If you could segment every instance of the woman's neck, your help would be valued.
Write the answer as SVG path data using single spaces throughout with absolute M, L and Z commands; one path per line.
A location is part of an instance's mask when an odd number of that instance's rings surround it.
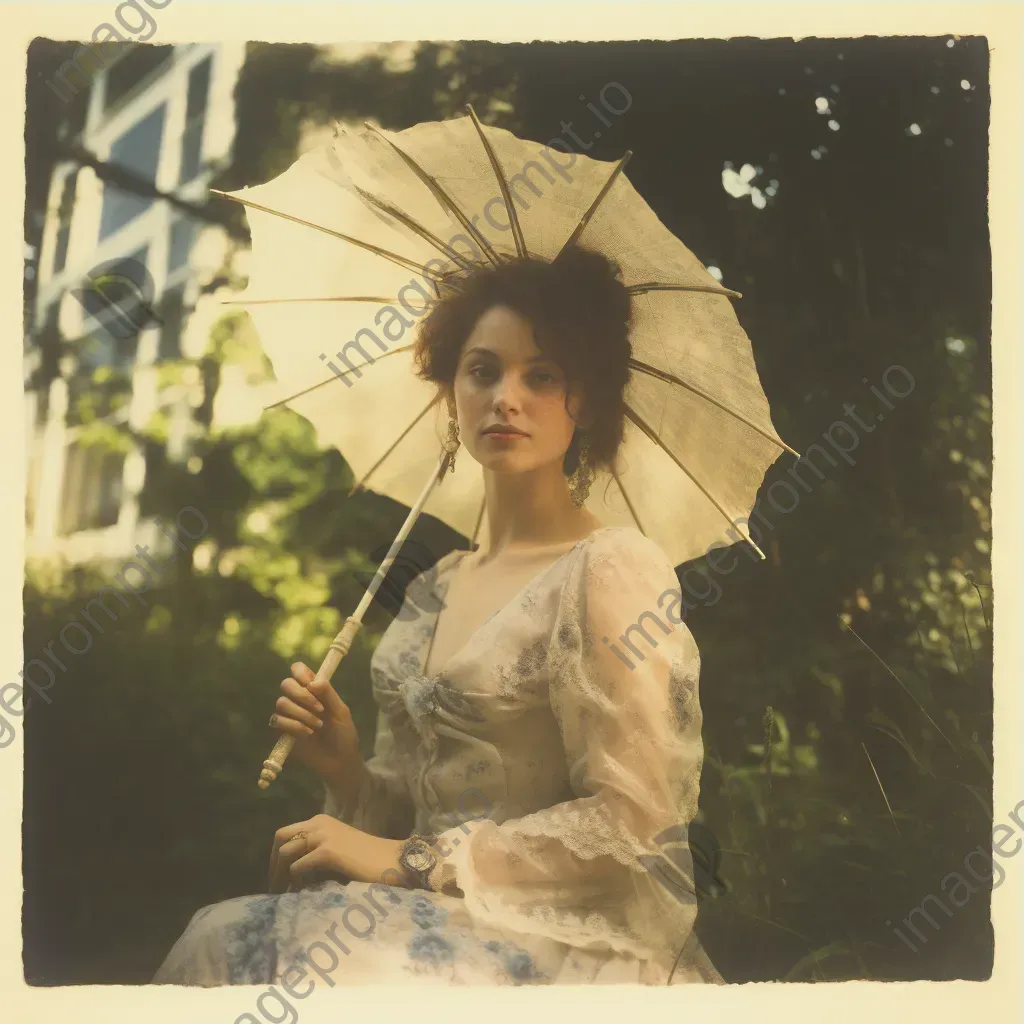
M 500 474 L 484 470 L 488 533 L 487 551 L 481 552 L 486 561 L 502 553 L 542 551 L 546 548 L 574 543 L 603 525 L 591 512 L 574 507 L 569 487 L 558 463 L 532 471 L 514 474 Z

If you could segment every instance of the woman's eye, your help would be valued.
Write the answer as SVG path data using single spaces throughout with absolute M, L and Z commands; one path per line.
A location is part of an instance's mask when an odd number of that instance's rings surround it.
M 545 371 L 536 371 L 533 376 L 535 381 L 542 385 L 549 385 L 557 382 L 557 377 L 552 373 Z

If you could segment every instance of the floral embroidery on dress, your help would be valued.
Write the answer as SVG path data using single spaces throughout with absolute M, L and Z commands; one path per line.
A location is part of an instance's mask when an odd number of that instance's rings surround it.
M 546 638 L 541 638 L 522 650 L 516 662 L 514 671 L 522 676 L 541 671 L 544 667 L 548 654 L 548 644 Z
M 431 901 L 422 896 L 415 896 L 410 903 L 410 915 L 413 921 L 422 929 L 443 928 L 447 921 L 449 915 L 447 911 L 434 905 Z
M 437 700 L 435 682 L 425 675 L 418 673 L 409 676 L 401 686 L 403 701 L 410 717 L 417 722 L 435 712 Z
M 330 881 L 326 880 L 313 885 L 305 885 L 302 891 L 316 893 L 318 897 L 314 905 L 317 911 L 329 911 L 350 906 L 350 900 L 345 892 L 332 885 Z
M 411 958 L 436 966 L 454 963 L 454 950 L 451 944 L 440 934 L 434 930 L 426 930 L 415 934 L 409 942 L 407 949 Z
M 689 729 L 700 712 L 692 674 L 687 671 L 687 667 L 681 660 L 674 660 L 669 673 L 669 694 L 674 724 L 678 730 L 683 731 Z
M 253 898 L 247 905 L 243 914 L 227 931 L 225 938 L 225 956 L 231 984 L 257 984 L 276 973 L 277 949 L 274 939 L 277 901 L 273 895 Z
M 496 671 L 496 689 L 499 697 L 504 701 L 509 702 L 513 702 L 516 697 L 518 679 L 518 675 L 514 670 L 504 666 L 500 666 Z
M 562 623 L 559 627 L 556 636 L 557 642 L 559 646 L 566 649 L 566 653 L 575 650 L 579 650 L 582 642 L 582 636 L 578 627 L 571 623 Z
M 508 975 L 517 982 L 534 982 L 544 979 L 544 974 L 538 970 L 534 960 L 528 951 L 512 942 L 502 942 L 490 940 L 484 943 L 484 948 L 498 957 Z
M 398 666 L 402 673 L 411 676 L 419 673 L 420 667 L 420 659 L 418 653 L 411 649 L 406 648 L 401 650 L 397 654 L 397 660 Z

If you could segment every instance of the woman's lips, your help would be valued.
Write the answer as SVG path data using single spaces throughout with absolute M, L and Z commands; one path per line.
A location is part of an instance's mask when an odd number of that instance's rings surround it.
M 507 441 L 519 438 L 525 438 L 527 435 L 521 432 L 513 430 L 489 430 L 484 432 L 484 437 Z

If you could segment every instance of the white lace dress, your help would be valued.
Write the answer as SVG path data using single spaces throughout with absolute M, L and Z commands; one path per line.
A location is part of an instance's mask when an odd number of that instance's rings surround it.
M 441 671 L 428 676 L 422 670 L 450 574 L 466 552 L 454 551 L 409 584 L 401 611 L 381 639 L 371 663 L 372 689 L 381 713 L 367 781 L 349 823 L 378 835 L 402 839 L 413 831 L 439 833 L 444 867 L 432 877 L 433 891 L 327 879 L 293 893 L 239 897 L 198 911 L 153 980 L 186 984 L 277 983 L 295 999 L 319 985 L 437 981 L 449 984 L 628 982 L 652 984 L 723 981 L 695 938 L 696 900 L 685 826 L 696 813 L 702 754 L 698 649 L 680 616 L 681 597 L 672 564 L 656 544 L 631 527 L 603 527 L 580 541 L 478 628 Z

